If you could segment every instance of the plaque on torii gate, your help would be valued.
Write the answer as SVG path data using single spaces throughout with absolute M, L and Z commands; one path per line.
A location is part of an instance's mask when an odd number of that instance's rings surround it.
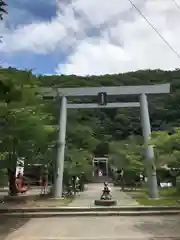
M 71 88 L 60 88 L 56 89 L 52 88 L 41 88 L 40 93 L 44 96 L 51 97 L 55 97 L 58 95 L 61 99 L 60 111 L 59 126 L 59 135 L 58 139 L 59 145 L 57 153 L 57 162 L 56 160 L 57 172 L 55 181 L 54 192 L 54 198 L 61 198 L 62 194 L 63 184 L 64 161 L 65 147 L 66 128 L 67 114 L 67 109 L 94 108 L 112 108 L 135 107 L 140 107 L 141 118 L 142 132 L 144 140 L 146 166 L 150 165 L 154 166 L 154 153 L 153 146 L 149 145 L 149 139 L 151 135 L 151 130 L 147 98 L 147 94 L 159 94 L 170 93 L 170 84 L 161 84 L 157 85 L 128 86 L 102 87 Z M 148 178 L 148 182 L 149 198 L 155 199 L 159 197 L 158 190 L 156 174 L 156 169 L 152 168 L 151 172 L 147 171 Z M 101 101 L 96 104 L 92 103 L 70 104 L 68 103 L 67 98 L 70 96 L 99 96 L 103 97 Z M 140 102 L 118 102 L 108 103 L 104 98 L 105 96 L 107 101 L 107 95 L 113 96 L 124 95 L 140 95 Z

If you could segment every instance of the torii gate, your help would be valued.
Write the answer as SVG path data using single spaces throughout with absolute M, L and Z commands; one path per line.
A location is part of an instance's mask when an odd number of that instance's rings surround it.
M 153 146 L 149 145 L 149 140 L 151 136 L 151 128 L 149 116 L 148 103 L 147 98 L 147 94 L 157 94 L 170 93 L 170 84 L 161 84 L 157 85 L 128 86 L 101 87 L 72 88 L 41 88 L 40 92 L 46 97 L 60 97 L 61 99 L 60 111 L 59 124 L 58 147 L 56 163 L 54 189 L 54 198 L 61 198 L 63 189 L 63 182 L 64 162 L 66 134 L 67 114 L 67 109 L 94 108 L 113 108 L 136 107 L 140 107 L 141 121 L 142 131 L 144 140 L 145 154 L 145 163 L 147 171 L 148 181 L 148 186 L 149 198 L 154 199 L 159 197 L 156 174 L 156 169 L 154 163 L 154 153 Z M 112 95 L 116 96 L 121 95 L 140 95 L 140 102 L 130 102 L 122 103 L 118 102 L 110 103 L 107 102 L 107 96 Z M 72 97 L 77 96 L 81 97 L 86 96 L 99 96 L 100 100 L 99 104 L 90 104 L 86 103 L 76 104 L 68 104 L 68 97 Z

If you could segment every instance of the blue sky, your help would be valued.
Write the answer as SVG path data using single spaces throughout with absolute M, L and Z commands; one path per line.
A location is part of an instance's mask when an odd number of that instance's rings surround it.
M 105 5 L 103 0 L 33 0 L 7 0 L 8 6 L 8 15 L 4 17 L 4 21 L 0 21 L 0 33 L 3 37 L 3 43 L 0 44 L 0 64 L 3 66 L 12 66 L 21 69 L 27 68 L 33 69 L 34 73 L 41 74 L 59 74 L 96 75 L 118 73 L 150 68 L 172 69 L 179 67 L 179 59 L 175 55 L 148 25 L 127 0 L 115 0 L 107 1 Z M 177 23 L 180 19 L 180 14 L 171 0 L 133 0 L 133 2 L 146 16 L 173 47 L 176 51 L 180 53 L 180 47 L 179 43 L 180 35 L 180 29 Z M 180 0 L 176 1 L 180 4 Z
M 37 21 L 49 21 L 56 16 L 56 12 L 57 8 L 55 1 L 47 0 L 38 0 L 34 1 L 28 0 L 8 0 L 8 16 L 5 22 L 5 26 L 10 29 L 12 28 L 16 28 L 21 25 L 30 24 Z M 43 74 L 50 73 L 54 73 L 55 66 L 57 65 L 59 61 L 63 60 L 63 55 L 62 58 L 55 52 L 54 53 L 42 54 L 31 53 L 31 51 L 19 52 L 15 54 L 9 56 L 4 54 L 4 62 L 21 69 L 22 68 L 28 68 L 33 69 L 33 72 Z

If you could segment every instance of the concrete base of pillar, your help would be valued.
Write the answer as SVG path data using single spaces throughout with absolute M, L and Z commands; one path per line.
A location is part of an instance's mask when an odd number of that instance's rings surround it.
M 47 200 L 56 200 L 54 201 L 59 200 L 64 200 L 66 198 L 62 197 L 56 198 L 52 197 Z
M 148 200 L 160 200 L 162 198 L 148 198 Z

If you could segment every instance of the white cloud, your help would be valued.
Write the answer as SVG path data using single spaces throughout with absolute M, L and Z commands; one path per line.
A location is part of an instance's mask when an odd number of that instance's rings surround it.
M 58 22 L 53 22 L 49 23 L 35 23 L 25 26 L 21 26 L 14 30 L 13 33 L 9 32 L 3 34 L 3 43 L 4 44 L 0 45 L 0 50 L 6 52 L 16 52 L 26 50 L 41 53 L 52 51 L 57 48 L 57 45 L 60 40 L 65 36 L 66 32 L 65 28 L 62 24 L 58 24 Z
M 117 46 L 110 44 L 108 41 L 104 40 L 96 41 L 98 40 L 89 40 L 89 42 L 87 41 L 82 42 L 77 49 L 76 53 L 69 57 L 68 63 L 63 65 L 61 64 L 60 63 L 56 71 L 70 74 L 83 75 L 91 74 L 95 75 L 104 74 L 111 72 L 120 72 L 126 69 L 130 68 L 130 65 L 132 61 L 131 56 L 130 56 L 121 48 Z M 122 63 L 122 65 L 118 65 L 117 62 Z
M 104 2 L 104 0 L 77 0 L 72 3 L 64 1 L 62 5 L 62 1 L 58 3 L 57 16 L 49 22 L 38 22 L 18 27 L 17 29 L 7 30 L 2 26 L 0 29 L 4 38 L 4 43 L 0 45 L 0 51 L 14 54 L 20 51 L 31 51 L 37 53 L 49 53 L 55 51 L 59 52 L 67 47 L 71 46 L 73 50 L 67 58 L 67 62 L 63 64 L 61 63 L 57 66 L 56 71 L 59 74 L 71 74 L 86 75 L 97 74 L 116 73 L 148 68 L 155 68 L 170 69 L 179 68 L 180 60 L 150 27 L 142 17 L 131 5 L 128 0 L 113 0 Z M 174 4 L 172 0 L 132 0 L 150 21 L 173 47 L 176 51 L 180 53 L 180 30 L 178 22 L 180 21 L 180 13 Z M 91 37 L 87 37 L 86 33 L 93 28 L 97 28 L 99 24 L 103 25 L 103 23 L 107 23 L 100 32 L 100 36 Z M 180 0 L 176 1 L 180 4 Z M 113 22 L 113 15 L 115 17 Z
M 135 16 L 130 20 L 121 20 L 117 22 L 117 24 L 109 29 L 109 34 L 107 34 L 107 29 L 103 32 L 102 37 L 103 41 L 96 42 L 92 40 L 90 41 L 85 41 L 79 45 L 75 52 L 68 58 L 68 62 L 63 66 L 60 64 L 57 69 L 57 73 L 70 74 L 74 73 L 80 75 L 94 74 L 99 75 L 109 73 L 117 73 L 149 68 L 154 69 L 158 68 L 165 69 L 170 69 L 179 68 L 180 60 L 169 48 L 140 15 L 134 9 Z M 145 5 L 141 7 L 142 11 L 165 38 L 173 47 L 176 51 L 180 53 L 180 48 L 179 44 L 180 36 L 180 30 L 177 22 L 180 21 L 180 13 L 170 0 L 147 0 Z M 114 45 L 114 39 L 116 43 L 120 45 Z
M 35 22 L 31 24 L 21 25 L 9 30 L 4 28 L 4 27 L 1 23 L 0 29 L 2 33 L 3 37 L 3 44 L 0 45 L 0 52 L 11 53 L 22 51 L 31 51 L 35 53 L 48 53 L 54 51 L 60 46 L 63 48 L 66 44 L 70 45 L 73 40 L 75 34 L 81 26 L 79 22 L 75 17 L 72 9 L 65 5 L 62 12 L 61 10 L 61 15 L 57 10 L 57 16 L 49 22 Z
M 79 11 L 85 15 L 87 19 L 92 23 L 90 24 L 99 24 L 105 21 L 106 21 L 113 16 L 117 14 L 119 14 L 119 15 L 130 8 L 130 6 L 127 0 L 118 0 L 106 1 L 106 4 L 104 0 L 78 0 L 73 3 L 74 8 L 78 11 Z M 138 1 L 136 0 L 135 0 L 136 2 Z

